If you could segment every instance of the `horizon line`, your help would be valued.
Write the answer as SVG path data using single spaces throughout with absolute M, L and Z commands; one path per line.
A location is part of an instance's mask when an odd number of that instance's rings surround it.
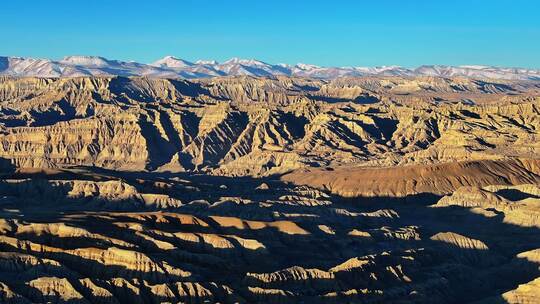
M 222 61 L 214 59 L 206 59 L 202 58 L 196 59 L 187 59 L 174 55 L 165 55 L 151 62 L 142 61 L 127 59 L 119 59 L 97 55 L 85 55 L 79 54 L 75 55 L 63 55 L 62 57 L 30 56 L 8 55 L 0 55 L 0 57 L 11 58 L 33 59 L 40 60 L 49 60 L 53 62 L 59 62 L 68 57 L 81 57 L 102 58 L 109 61 L 126 62 L 126 63 L 133 62 L 147 65 L 151 65 L 157 61 L 170 57 L 186 61 L 194 64 L 198 61 L 216 61 L 217 64 L 222 64 L 228 61 L 236 59 L 243 60 L 255 60 L 274 66 L 284 65 L 295 66 L 300 64 L 311 65 L 323 68 L 371 68 L 392 67 L 396 67 L 408 69 L 416 69 L 423 66 L 462 67 L 460 68 L 477 67 L 513 69 L 540 70 L 540 67 L 509 66 L 489 64 L 480 64 L 476 63 L 462 64 L 427 63 L 425 63 L 416 66 L 393 64 L 375 65 L 321 65 L 313 63 L 304 62 L 288 63 L 282 62 L 272 63 L 268 60 L 264 60 L 253 57 L 249 58 L 245 57 L 234 56 Z

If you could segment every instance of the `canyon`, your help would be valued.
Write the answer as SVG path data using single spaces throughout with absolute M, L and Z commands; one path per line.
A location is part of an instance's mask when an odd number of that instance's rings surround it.
M 507 79 L 448 75 L 364 75 L 360 77 L 305 77 L 270 75 L 230 75 L 190 79 L 111 75 L 71 77 L 36 77 L 0 76 L 0 303 L 538 303 L 540 294 L 540 82 L 532 76 Z M 171 59 L 154 65 L 171 65 Z

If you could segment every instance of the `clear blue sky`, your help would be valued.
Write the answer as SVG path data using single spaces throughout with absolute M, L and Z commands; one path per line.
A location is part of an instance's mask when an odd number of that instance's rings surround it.
M 342 1 L 292 0 L 152 0 L 148 1 L 98 0 L 27 0 L 23 1 L 2 1 L 0 8 L 0 55 L 48 58 L 58 59 L 66 55 L 98 55 L 113 59 L 151 62 L 166 55 L 173 55 L 190 60 L 203 59 L 225 60 L 231 57 L 256 58 L 272 63 L 292 63 L 303 62 L 329 66 L 360 66 L 399 65 L 411 67 L 423 64 L 480 64 L 540 68 L 540 0 L 431 0 Z

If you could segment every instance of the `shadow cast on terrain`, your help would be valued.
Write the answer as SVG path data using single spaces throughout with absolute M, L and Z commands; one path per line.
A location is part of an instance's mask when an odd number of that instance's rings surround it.
M 353 99 L 347 98 L 341 98 L 326 96 L 314 95 L 310 95 L 309 98 L 315 101 L 320 101 L 328 103 L 342 103 L 351 102 L 357 104 L 374 104 L 380 102 L 380 101 L 377 97 L 367 94 L 361 94 Z
M 3 177 L 3 175 L 11 174 L 15 172 L 16 168 L 10 160 L 5 158 L 0 157 L 0 177 Z
M 139 295 L 110 287 L 106 281 L 117 276 L 133 279 L 144 279 L 152 284 L 182 282 L 214 282 L 232 287 L 247 302 L 262 302 L 247 289 L 247 285 L 288 290 L 299 295 L 307 303 L 325 302 L 319 296 L 337 289 L 341 291 L 335 301 L 360 301 L 363 296 L 344 293 L 352 289 L 386 289 L 387 294 L 369 295 L 369 299 L 384 301 L 386 296 L 400 294 L 403 300 L 421 301 L 431 294 L 422 284 L 443 276 L 435 287 L 451 291 L 438 297 L 448 302 L 471 302 L 498 295 L 540 276 L 538 264 L 516 257 L 517 253 L 540 248 L 540 230 L 535 227 L 523 227 L 505 223 L 503 215 L 487 217 L 462 207 L 432 207 L 441 197 L 428 193 L 398 198 L 391 197 L 345 198 L 333 195 L 318 200 L 331 201 L 331 205 L 300 205 L 292 185 L 281 182 L 278 176 L 263 178 L 236 178 L 191 174 L 132 172 L 117 172 L 94 168 L 81 168 L 82 176 L 93 176 L 98 180 L 121 180 L 146 193 L 165 193 L 186 203 L 175 210 L 153 212 L 136 208 L 127 212 L 106 212 L 107 204 L 96 209 L 75 198 L 63 198 L 62 203 L 77 208 L 62 211 L 62 205 L 52 204 L 55 208 L 45 216 L 37 216 L 21 207 L 19 215 L 12 216 L 30 223 L 61 223 L 105 237 L 101 239 L 87 236 L 72 238 L 48 234 L 37 237 L 30 234 L 17 235 L 19 239 L 63 249 L 61 253 L 24 251 L 2 244 L 1 251 L 27 253 L 59 261 L 70 270 L 65 276 L 77 289 L 86 290 L 76 279 L 88 277 L 113 291 L 113 296 L 122 301 L 138 301 Z M 67 252 L 71 249 L 92 247 L 105 250 L 110 247 L 142 252 L 155 262 L 167 264 L 190 272 L 190 276 L 180 277 L 155 271 L 131 270 L 119 265 L 108 265 Z M 246 273 L 267 273 L 294 266 L 326 270 L 355 257 L 370 256 L 377 261 L 372 270 L 337 273 L 335 279 L 313 278 L 304 283 L 290 281 L 263 283 L 246 277 Z M 381 268 L 393 266 L 393 259 L 380 254 L 387 251 L 404 255 L 408 250 L 418 251 L 413 262 L 399 262 L 412 281 L 406 284 L 401 279 L 381 273 L 378 281 L 369 278 L 370 271 L 379 273 Z M 432 236 L 450 232 L 479 241 L 486 245 L 487 250 L 438 240 Z M 55 301 L 48 295 L 40 295 L 37 289 L 24 291 L 15 278 L 7 279 L 0 273 L 2 281 L 29 298 Z M 191 193 L 158 187 L 156 183 L 173 180 L 200 189 Z M 291 233 L 290 226 L 258 226 L 249 221 L 276 222 L 294 222 L 303 233 Z M 49 175 L 42 172 L 35 176 L 25 174 L 25 178 L 51 179 L 75 177 L 65 172 Z M 181 214 L 192 216 L 208 225 L 185 223 L 176 218 Z M 240 240 L 255 240 L 264 248 L 250 249 L 242 247 Z M 233 244 L 226 249 L 205 240 L 210 235 L 221 242 Z M 243 198 L 247 203 L 227 202 L 215 204 L 224 197 Z M 356 237 L 349 234 L 352 229 L 369 232 L 370 237 Z M 153 300 L 149 288 L 141 286 L 142 299 Z M 283 295 L 266 295 L 265 302 L 278 302 Z M 222 294 L 212 300 L 230 303 L 230 298 Z M 393 210 L 393 217 L 377 214 L 382 210 Z M 321 224 L 332 228 L 333 234 L 321 231 Z M 121 240 L 130 246 L 114 245 L 111 240 Z M 173 245 L 170 249 L 159 248 L 164 242 Z M 268 189 L 256 189 L 264 182 Z M 18 178 L 17 173 L 9 172 L 11 178 Z M 136 225 L 140 225 L 144 230 L 132 230 Z M 204 200 L 209 204 L 188 203 Z M 515 192 L 505 193 L 519 199 Z M 237 218 L 229 223 L 224 218 Z M 49 204 L 41 202 L 41 209 Z M 288 298 L 294 302 L 300 298 Z M 62 276 L 60 269 L 55 274 Z
M 539 199 L 540 197 L 540 196 L 534 195 L 529 193 L 525 193 L 517 189 L 502 189 L 495 192 L 496 194 L 505 198 L 511 201 L 519 201 L 528 198 L 532 198 Z

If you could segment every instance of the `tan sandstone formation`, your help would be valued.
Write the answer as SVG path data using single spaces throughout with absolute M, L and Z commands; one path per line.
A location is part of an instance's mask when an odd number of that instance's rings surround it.
M 227 77 L 193 80 L 110 77 L 47 78 L 0 78 L 0 303 L 457 303 L 538 303 L 540 270 L 540 115 L 539 82 L 459 78 L 417 77 L 370 77 L 324 80 L 281 77 Z

